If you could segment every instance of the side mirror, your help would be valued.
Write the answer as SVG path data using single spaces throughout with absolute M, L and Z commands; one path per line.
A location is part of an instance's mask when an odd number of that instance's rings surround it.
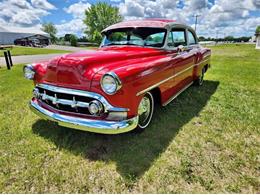
M 177 48 L 178 53 L 179 52 L 181 52 L 185 51 L 185 47 L 183 45 L 179 45 Z

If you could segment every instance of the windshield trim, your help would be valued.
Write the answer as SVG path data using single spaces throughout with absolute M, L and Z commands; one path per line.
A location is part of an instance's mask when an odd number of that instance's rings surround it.
M 168 30 L 166 28 L 154 27 L 129 27 L 125 28 L 125 27 L 123 28 L 118 28 L 110 30 L 103 32 L 102 33 L 103 37 L 102 41 L 100 45 L 100 48 L 106 47 L 117 46 L 132 46 L 148 48 L 153 48 L 160 49 L 164 48 L 166 39 L 168 34 Z M 165 33 L 164 36 L 163 41 L 161 45 L 161 47 L 159 47 L 143 45 L 125 44 L 120 44 L 106 45 L 102 45 L 104 38 L 110 33 L 108 32 L 114 31 L 116 32 L 117 30 L 130 29 L 138 29 L 136 28 L 140 28 L 155 29 L 160 29 Z

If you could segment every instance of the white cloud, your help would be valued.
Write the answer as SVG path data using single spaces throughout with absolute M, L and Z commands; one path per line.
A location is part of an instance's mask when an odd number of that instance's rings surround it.
M 85 15 L 85 9 L 86 11 L 89 7 L 90 9 L 91 4 L 90 4 L 86 2 L 86 3 L 82 1 L 78 1 L 80 2 L 73 4 L 66 8 L 63 9 L 67 12 L 67 13 L 72 14 L 74 18 L 81 18 L 83 19 Z
M 117 3 L 121 2 L 121 0 L 109 0 L 112 2 Z
M 54 5 L 50 3 L 46 0 L 31 0 L 31 2 L 34 7 L 47 10 L 56 9 Z
M 145 10 L 144 6 L 141 5 L 137 2 L 129 0 L 125 0 L 125 3 L 121 3 L 120 6 L 120 10 L 122 14 L 122 15 L 126 16 L 143 17 L 144 17 L 144 10 Z
M 15 24 L 28 25 L 33 24 L 34 21 L 40 21 L 40 16 L 46 15 L 49 13 L 44 10 L 29 10 L 22 12 L 18 12 L 14 15 L 13 15 L 11 20 L 10 21 Z
M 151 18 L 149 17 L 158 18 L 165 18 L 174 19 L 180 22 L 189 24 L 194 27 L 194 14 L 200 14 L 198 27 L 198 33 L 205 35 L 214 36 L 218 32 L 219 36 L 230 35 L 234 35 L 238 36 L 247 35 L 247 36 L 253 34 L 256 26 L 260 24 L 260 17 L 253 17 L 249 15 L 253 11 L 260 10 L 260 0 L 228 0 L 230 1 L 222 0 L 215 0 L 213 4 L 206 0 L 134 0 L 125 0 L 125 3 L 120 3 L 120 13 L 124 16 L 126 20 L 140 18 Z
M 79 1 L 78 3 L 72 4 L 68 7 L 64 8 L 64 11 L 73 16 L 73 19 L 67 22 L 61 21 L 61 24 L 55 25 L 58 31 L 58 36 L 62 36 L 66 34 L 74 34 L 83 35 L 86 26 L 83 22 L 83 20 L 85 16 L 85 10 L 87 10 L 92 5 L 87 2 L 83 1 Z
M 257 25 L 260 25 L 260 17 L 258 13 L 252 16 L 252 12 L 260 11 L 260 0 L 215 0 L 214 2 L 207 0 L 124 0 L 110 0 L 110 2 L 114 2 L 119 8 L 120 12 L 126 20 L 146 18 L 165 18 L 174 19 L 182 23 L 186 23 L 194 27 L 194 14 L 200 14 L 197 27 L 199 35 L 216 36 L 217 32 L 219 37 L 230 35 L 240 36 L 244 35 L 248 36 L 253 34 Z M 0 0 L 0 26 L 11 26 L 34 27 L 39 27 L 43 16 L 50 14 L 50 10 L 58 9 L 48 0 Z M 85 10 L 91 6 L 88 0 L 79 0 L 79 1 L 62 9 L 72 16 L 72 20 L 61 20 L 60 24 L 55 26 L 57 26 L 59 35 L 67 33 L 83 34 L 84 28 L 85 26 L 82 21 L 85 16 Z
M 48 9 L 54 9 L 55 7 L 51 4 L 50 4 L 46 1 L 41 0 L 37 2 L 44 2 L 46 3 L 41 5 L 39 8 L 39 3 L 37 8 L 36 4 L 32 4 L 25 0 L 4 0 L 0 2 L 0 8 L 1 12 L 0 13 L 0 18 L 3 20 L 0 20 L 0 25 L 5 26 L 20 26 L 27 27 L 34 26 L 40 23 L 41 17 L 45 16 L 49 14 Z
M 260 9 L 260 0 L 253 0 L 253 5 L 254 5 L 256 9 Z
M 85 25 L 83 23 L 82 19 L 74 19 L 72 20 L 62 24 L 56 25 L 55 25 L 58 31 L 58 36 L 64 36 L 66 34 L 74 34 L 83 35 L 85 29 Z
M 27 9 L 31 8 L 31 5 L 25 0 L 11 0 L 9 1 L 10 5 L 17 6 L 19 8 L 23 9 Z M 4 3 L 3 1 L 2 3 Z

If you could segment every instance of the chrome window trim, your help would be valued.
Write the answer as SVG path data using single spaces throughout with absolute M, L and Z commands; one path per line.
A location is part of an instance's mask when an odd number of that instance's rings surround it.
M 204 60 L 191 66 L 171 76 L 151 86 L 137 93 L 136 96 L 139 96 L 153 89 L 166 82 L 175 77 L 176 77 L 192 68 L 201 64 L 202 63 L 206 62 L 208 60 Z
M 40 88 L 48 90 L 54 92 L 58 93 L 62 93 L 70 95 L 74 95 L 88 97 L 98 100 L 104 105 L 104 111 L 106 112 L 110 111 L 119 112 L 129 111 L 129 109 L 127 108 L 121 108 L 112 106 L 102 95 L 92 92 L 80 90 L 67 88 L 59 87 L 47 84 L 37 84 L 36 87 L 40 87 Z M 70 101 L 69 99 L 68 101 Z

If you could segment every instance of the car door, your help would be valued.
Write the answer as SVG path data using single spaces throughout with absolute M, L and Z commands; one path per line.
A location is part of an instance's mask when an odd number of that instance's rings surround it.
M 187 32 L 186 28 L 174 28 L 169 32 L 168 41 L 168 47 L 172 58 L 170 63 L 172 64 L 173 76 L 172 84 L 171 95 L 167 94 L 168 96 L 168 101 L 166 101 L 167 104 L 171 99 L 171 97 L 173 97 L 192 82 L 193 78 L 193 69 L 195 61 L 195 54 L 191 47 L 189 47 L 188 42 Z
M 198 66 L 197 66 L 202 59 L 203 58 L 202 54 L 200 50 L 200 46 L 199 46 L 197 37 L 196 36 L 195 32 L 189 29 L 187 31 L 188 43 L 191 55 L 192 53 L 194 57 L 194 61 L 193 76 L 193 80 L 196 79 L 197 72 L 198 70 Z
M 187 34 L 187 30 L 183 28 L 184 29 L 173 29 L 172 31 L 173 43 L 175 48 L 177 48 L 177 52 L 176 61 L 173 65 L 174 75 L 176 75 L 175 80 L 175 84 L 179 91 L 180 90 L 191 83 L 193 79 L 193 69 L 195 62 L 196 54 L 193 49 L 189 45 L 188 41 L 189 41 Z

